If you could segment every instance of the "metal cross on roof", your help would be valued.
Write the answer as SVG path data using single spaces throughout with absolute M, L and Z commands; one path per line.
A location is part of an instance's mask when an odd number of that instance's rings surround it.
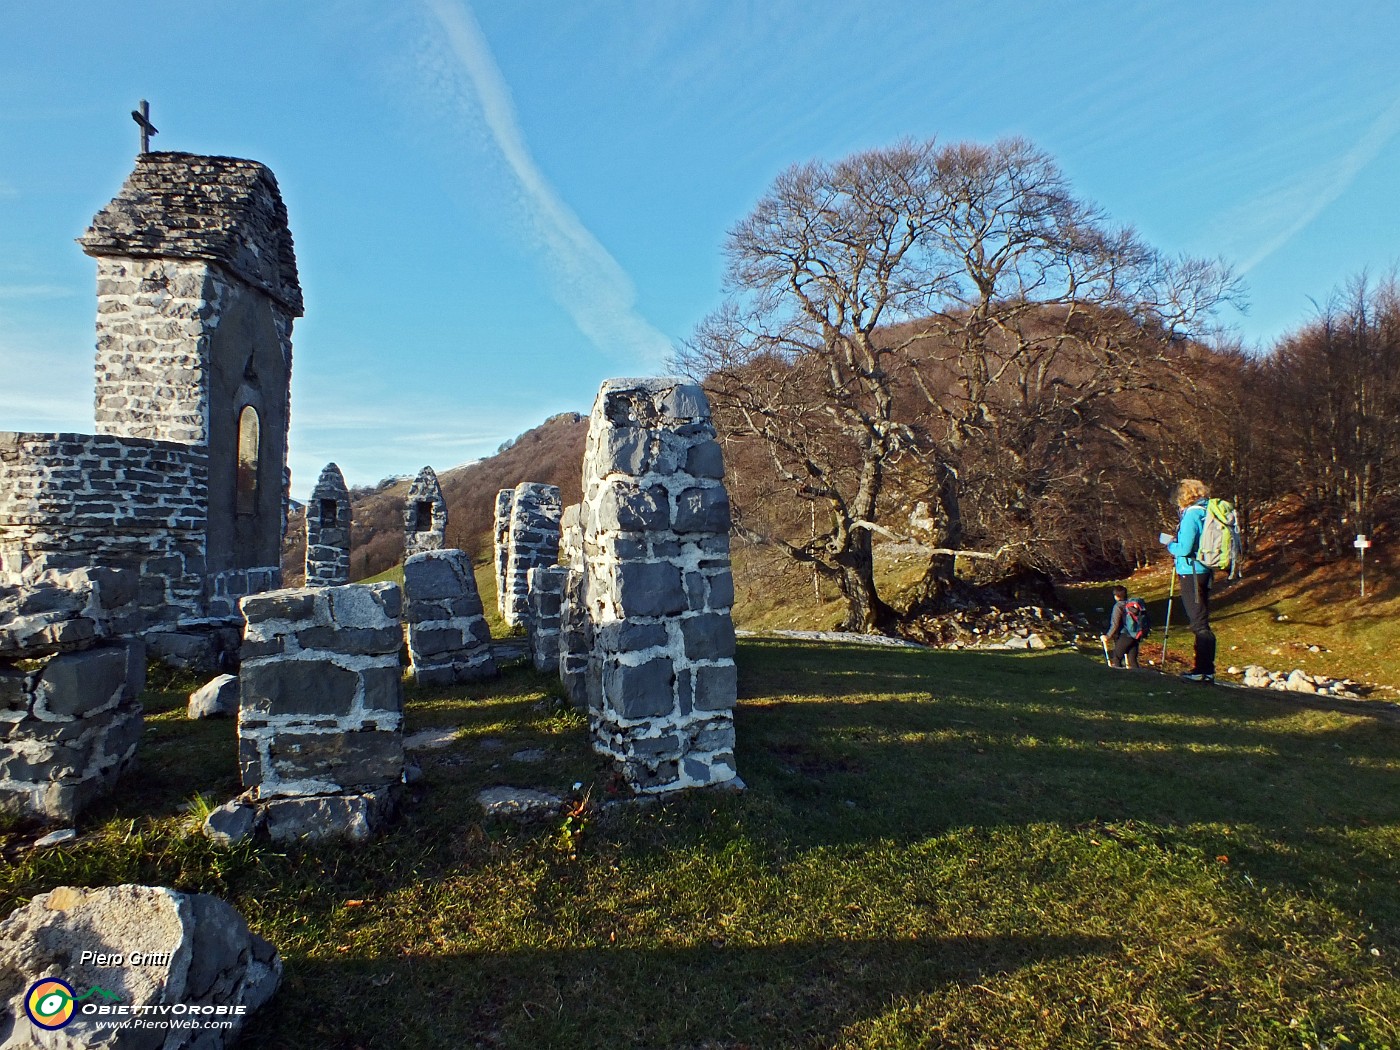
M 131 116 L 141 129 L 140 154 L 149 153 L 149 137 L 158 133 L 158 129 L 149 121 L 149 103 L 144 99 L 140 101 L 138 109 L 132 111 Z

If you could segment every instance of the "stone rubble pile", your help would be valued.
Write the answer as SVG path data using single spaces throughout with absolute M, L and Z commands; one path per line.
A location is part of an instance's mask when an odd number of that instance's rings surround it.
M 1038 650 L 1061 644 L 1083 629 L 1071 614 L 1040 606 L 1020 606 L 1012 609 L 963 609 L 919 620 L 909 633 L 919 641 L 932 646 L 956 649 L 1011 650 Z
M 1227 673 L 1242 675 L 1243 684 L 1248 687 L 1281 690 L 1300 693 L 1315 694 L 1347 699 L 1361 699 L 1360 685 L 1349 679 L 1336 679 L 1323 675 L 1310 674 L 1296 668 L 1290 671 L 1272 671 L 1258 665 L 1249 665 L 1241 669 L 1232 666 Z
M 282 962 L 275 946 L 249 931 L 246 921 L 230 904 L 211 895 L 181 893 L 164 887 L 122 885 L 92 889 L 61 887 L 33 898 L 0 923 L 0 994 L 8 1000 L 0 1011 L 0 1050 L 34 1047 L 153 1048 L 164 1050 L 214 1050 L 235 1045 L 249 1017 L 273 996 L 282 980 Z M 124 1019 L 98 1014 L 75 1002 L 72 1021 L 45 1033 L 27 1018 L 25 1000 L 33 984 L 46 978 L 59 980 L 84 997 L 101 987 L 131 1018 L 169 1016 L 183 1022 L 228 1021 L 228 1027 L 172 1025 L 169 1029 L 111 1026 L 100 1028 L 98 1022 Z M 101 997 L 87 1001 L 99 1009 L 110 1000 Z
M 416 683 L 427 686 L 446 686 L 496 676 L 497 670 L 490 647 L 490 634 L 469 556 L 459 549 L 420 551 L 404 561 L 404 610 L 411 667 Z
M 242 608 L 247 622 L 240 675 L 239 762 L 245 793 L 210 816 L 205 831 L 218 841 L 233 841 L 263 826 L 275 841 L 337 837 L 363 841 L 392 810 L 394 790 L 404 777 L 402 676 L 398 657 L 402 646 L 401 593 L 394 583 L 377 584 L 276 591 L 243 599 Z

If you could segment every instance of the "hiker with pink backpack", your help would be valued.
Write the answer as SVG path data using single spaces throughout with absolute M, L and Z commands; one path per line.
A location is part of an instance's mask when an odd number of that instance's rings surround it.
M 1126 587 L 1120 585 L 1113 588 L 1114 605 L 1111 614 L 1109 630 L 1101 637 L 1110 668 L 1139 668 L 1138 654 L 1140 643 L 1151 627 L 1146 604 L 1141 598 L 1130 598 Z

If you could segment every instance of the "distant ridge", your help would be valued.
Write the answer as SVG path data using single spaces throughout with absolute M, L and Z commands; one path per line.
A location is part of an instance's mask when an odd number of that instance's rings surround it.
M 443 469 L 432 463 L 449 506 L 448 544 L 466 550 L 477 562 L 490 557 L 489 546 L 497 490 L 528 481 L 559 485 L 565 506 L 580 500 L 582 460 L 589 419 L 574 411 L 556 415 L 502 446 L 496 454 L 469 464 Z M 402 505 L 412 478 L 386 479 L 374 488 L 358 486 L 351 489 L 353 513 L 351 576 L 354 581 L 378 574 L 401 562 L 403 555 Z M 304 576 L 305 538 L 304 507 L 290 511 L 283 557 L 284 582 L 288 586 L 299 586 Z

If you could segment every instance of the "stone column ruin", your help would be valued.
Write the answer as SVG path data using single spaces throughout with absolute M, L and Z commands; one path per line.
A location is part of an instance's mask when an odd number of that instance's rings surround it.
M 529 573 L 532 568 L 554 565 L 558 557 L 559 525 L 562 508 L 559 487 L 551 485 L 527 482 L 517 485 L 514 491 L 511 507 L 502 614 L 506 624 L 513 627 L 526 625 L 528 618 Z
M 528 578 L 529 590 L 527 624 L 530 652 L 533 665 L 537 671 L 558 672 L 560 656 L 561 603 L 568 570 L 558 565 L 531 568 Z
M 430 466 L 425 466 L 412 483 L 406 498 L 404 510 L 405 540 L 405 558 L 424 551 L 443 549 L 446 545 L 448 510 L 437 476 Z
M 496 589 L 496 605 L 499 614 L 504 618 L 507 598 L 507 573 L 510 550 L 509 540 L 511 516 L 514 500 L 514 488 L 500 489 L 497 494 L 493 525 L 493 559 Z
M 427 686 L 447 686 L 494 676 L 498 673 L 490 647 L 490 634 L 469 556 L 458 549 L 419 552 L 404 561 L 404 594 L 410 662 L 416 684 Z
M 584 598 L 595 638 L 588 671 L 589 717 L 594 749 L 613 758 L 637 792 L 656 793 L 701 786 L 743 786 L 735 768 L 733 710 L 736 696 L 735 637 L 731 614 L 733 583 L 729 554 L 730 507 L 723 481 L 722 458 L 703 389 L 680 378 L 613 379 L 603 383 L 592 411 L 584 465 L 583 543 L 585 562 Z
M 305 526 L 306 530 L 305 585 L 309 587 L 346 585 L 350 582 L 352 510 L 350 496 L 341 471 L 335 463 L 329 463 L 321 473 L 306 508 Z
M 581 710 L 587 707 L 587 670 L 593 642 L 592 631 L 584 596 L 583 531 L 581 521 L 582 504 L 574 504 L 564 509 L 561 519 L 560 565 L 566 570 L 561 598 L 558 672 L 567 697 L 574 707 Z
M 245 795 L 233 804 L 256 809 L 249 822 L 264 822 L 272 839 L 344 837 L 356 840 L 368 837 L 392 807 L 393 789 L 404 777 L 402 678 L 398 655 L 402 646 L 401 595 L 397 584 L 378 584 L 276 591 L 243 599 L 242 610 L 247 622 L 240 675 L 239 760 Z

